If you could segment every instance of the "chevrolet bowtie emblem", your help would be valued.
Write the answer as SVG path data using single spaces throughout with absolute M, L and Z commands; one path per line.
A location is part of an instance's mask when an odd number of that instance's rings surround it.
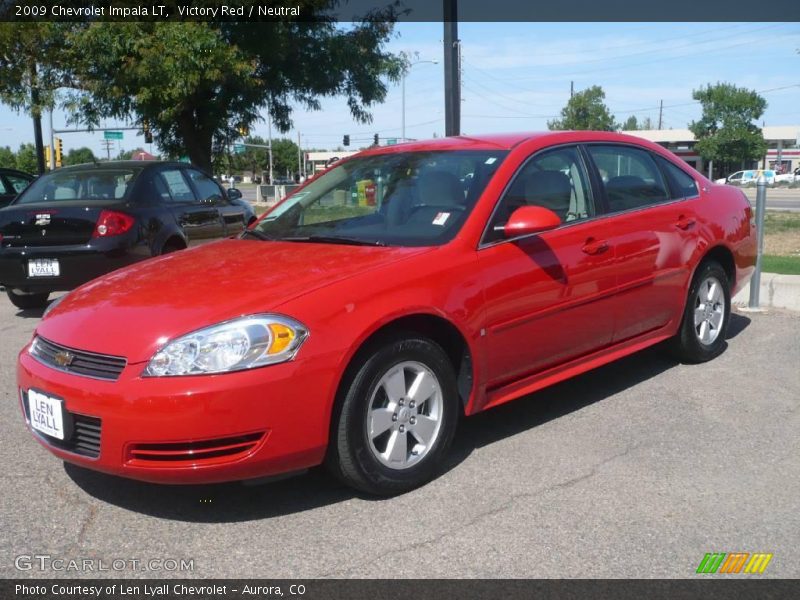
M 48 213 L 42 213 L 36 215 L 35 221 L 35 225 L 40 226 L 46 226 L 50 224 L 51 219 L 51 215 Z
M 65 351 L 58 351 L 54 356 L 54 360 L 56 364 L 62 367 L 66 367 L 70 365 L 74 361 L 75 356 L 69 352 Z

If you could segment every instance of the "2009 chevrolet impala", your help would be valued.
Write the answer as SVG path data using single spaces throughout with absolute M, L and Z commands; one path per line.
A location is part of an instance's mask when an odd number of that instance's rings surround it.
M 433 478 L 452 441 L 460 414 L 474 414 L 665 340 L 683 361 L 703 362 L 723 352 L 732 296 L 750 277 L 756 256 L 751 208 L 740 190 L 711 183 L 661 147 L 620 133 L 563 132 L 452 138 L 374 149 L 338 163 L 270 211 L 240 237 L 130 266 L 82 286 L 49 307 L 30 344 L 19 354 L 18 383 L 21 407 L 34 437 L 58 457 L 91 469 L 147 481 L 177 483 L 231 481 L 290 472 L 325 463 L 349 485 L 376 494 L 400 493 Z

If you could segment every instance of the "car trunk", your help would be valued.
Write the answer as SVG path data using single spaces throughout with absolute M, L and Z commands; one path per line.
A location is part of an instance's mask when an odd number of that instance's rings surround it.
M 3 247 L 78 245 L 89 242 L 94 232 L 99 216 L 103 210 L 114 210 L 124 206 L 124 202 L 103 200 L 72 200 L 66 201 L 12 205 L 0 211 L 0 234 Z

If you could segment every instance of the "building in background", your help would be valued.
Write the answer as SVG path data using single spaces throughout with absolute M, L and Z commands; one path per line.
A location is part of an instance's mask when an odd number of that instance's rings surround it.
M 746 169 L 773 169 L 785 173 L 791 173 L 800 166 L 800 125 L 787 125 L 785 126 L 764 126 L 762 130 L 768 149 L 766 155 L 759 160 L 742 166 Z M 663 130 L 649 130 L 627 131 L 623 132 L 657 143 L 663 146 L 674 153 L 703 174 L 708 175 L 708 163 L 699 156 L 694 149 L 695 143 L 694 133 L 687 129 L 665 129 Z M 725 176 L 729 173 L 720 173 L 715 165 L 712 178 Z

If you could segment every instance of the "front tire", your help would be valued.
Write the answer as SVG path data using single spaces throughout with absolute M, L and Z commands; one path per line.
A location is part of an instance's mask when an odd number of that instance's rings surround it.
M 428 338 L 410 336 L 395 338 L 375 347 L 365 358 L 345 389 L 338 421 L 334 425 L 328 464 L 336 475 L 347 484 L 368 494 L 391 495 L 406 492 L 427 482 L 437 474 L 454 436 L 460 408 L 455 375 L 452 364 L 440 346 Z
M 723 352 L 726 346 L 726 333 L 730 318 L 731 306 L 730 284 L 726 272 L 717 262 L 709 261 L 701 264 L 692 280 L 681 325 L 678 333 L 672 341 L 672 352 L 681 362 L 698 363 L 709 361 Z
M 16 307 L 23 310 L 44 308 L 48 305 L 49 292 L 25 294 L 24 293 L 20 293 L 8 287 L 6 291 L 10 301 Z

